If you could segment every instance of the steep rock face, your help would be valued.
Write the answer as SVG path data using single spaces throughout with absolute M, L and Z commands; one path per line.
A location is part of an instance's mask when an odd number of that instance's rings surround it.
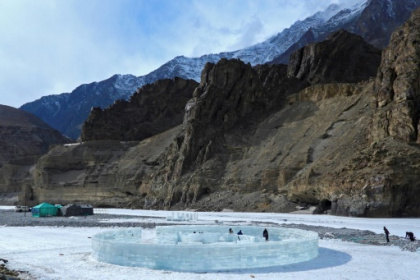
M 10 193 L 16 193 L 20 191 L 22 186 L 31 183 L 30 175 L 29 173 L 31 168 L 42 154 L 46 153 L 51 145 L 70 142 L 70 139 L 63 136 L 57 131 L 50 127 L 35 116 L 25 111 L 2 105 L 0 105 L 0 148 L 2 152 L 0 155 L 0 202 L 8 204 L 14 202 L 17 198 L 10 200 L 8 198 Z M 3 198 L 9 200 L 4 202 Z
M 354 157 L 349 161 L 343 162 L 342 168 L 333 173 L 319 177 L 314 176 L 310 187 L 301 181 L 295 185 L 296 189 L 300 188 L 300 193 L 306 193 L 317 185 L 330 186 L 329 195 L 324 191 L 325 199 L 331 202 L 331 213 L 340 215 L 344 214 L 374 216 L 420 216 L 420 207 L 416 198 L 420 196 L 420 188 L 419 181 L 420 151 L 418 146 L 413 144 L 418 138 L 418 113 L 420 86 L 419 48 L 420 32 L 420 10 L 416 10 L 408 21 L 393 33 L 388 47 L 383 51 L 381 64 L 373 87 L 370 91 L 372 96 L 372 128 L 366 136 L 369 140 L 368 144 L 355 149 Z
M 375 91 L 374 102 L 377 108 L 374 120 L 374 128 L 373 137 L 375 141 L 389 135 L 406 141 L 415 141 L 419 138 L 418 134 L 419 122 L 420 88 L 420 10 L 416 10 L 413 14 L 409 21 L 399 28 L 393 35 L 389 46 L 385 49 L 380 67 L 375 84 Z
M 200 85 L 196 90 L 192 99 L 187 104 L 184 122 L 186 133 L 179 152 L 183 155 L 175 167 L 177 174 L 175 178 L 180 176 L 192 165 L 199 165 L 209 157 L 208 152 L 214 146 L 218 146 L 223 143 L 223 134 L 228 132 L 242 120 L 246 122 L 250 119 L 258 120 L 261 116 L 281 107 L 287 94 L 289 83 L 293 89 L 295 81 L 297 87 L 297 81 L 284 79 L 285 66 L 271 67 L 272 71 L 265 71 L 276 76 L 276 80 L 265 73 L 264 78 L 271 81 L 261 81 L 258 71 L 263 72 L 268 68 L 261 67 L 256 70 L 238 60 L 228 60 L 222 59 L 218 64 L 207 64 L 203 71 Z M 266 90 L 265 87 L 269 88 L 273 82 L 278 84 L 285 83 L 283 89 L 277 85 L 270 87 L 276 90 Z
M 159 171 L 143 181 L 139 190 L 148 207 L 189 207 L 210 210 L 228 208 L 252 211 L 290 211 L 295 208 L 292 203 L 318 203 L 325 191 L 317 186 L 315 194 L 311 190 L 310 195 L 301 195 L 300 188 L 293 188 L 294 184 L 298 185 L 301 176 L 317 178 L 318 172 L 326 173 L 340 168 L 341 162 L 351 159 L 354 153 L 353 146 L 348 143 L 367 144 L 366 130 L 356 131 L 350 129 L 356 121 L 365 127 L 369 126 L 367 101 L 369 97 L 363 89 L 366 85 L 337 84 L 316 86 L 298 93 L 299 101 L 284 107 L 280 111 L 258 117 L 248 115 L 234 126 L 220 133 L 206 134 L 204 139 L 197 124 L 202 122 L 203 115 L 198 115 L 209 111 L 202 109 L 214 103 L 217 98 L 223 98 L 223 94 L 211 97 L 210 91 L 204 93 L 200 101 L 196 102 L 184 124 L 184 132 L 179 135 L 167 153 Z M 314 171 L 315 166 L 320 166 L 319 170 Z
M 127 142 L 113 141 L 93 141 L 70 145 L 61 145 L 53 148 L 37 162 L 33 175 L 33 184 L 28 192 L 32 193 L 31 199 L 26 200 L 33 205 L 43 201 L 65 204 L 72 203 L 85 203 L 105 207 L 120 207 L 129 208 L 131 199 L 137 196 L 137 189 L 143 180 L 158 167 L 158 160 L 165 151 L 181 127 L 176 127 L 161 134 L 152 137 L 140 142 L 136 141 Z
M 362 37 L 355 35 L 343 30 L 331 35 L 331 36 L 323 42 L 311 44 L 295 52 L 291 55 L 288 70 L 288 76 L 307 81 L 312 84 L 340 82 L 356 82 L 367 79 L 376 75 L 376 72 L 380 62 L 381 52 L 377 49 L 365 42 Z
M 167 206 L 180 202 L 188 204 L 197 201 L 204 194 L 213 193 L 224 186 L 220 180 L 225 172 L 226 158 L 231 153 L 226 143 L 234 130 L 251 131 L 255 129 L 255 124 L 283 106 L 286 100 L 286 96 L 306 85 L 295 79 L 287 79 L 286 74 L 286 65 L 259 66 L 254 68 L 238 60 L 222 60 L 216 64 L 207 64 L 203 71 L 200 85 L 196 90 L 192 99 L 188 102 L 183 125 L 184 129 L 171 146 L 159 172 L 143 182 L 139 189 L 140 193 L 147 196 L 148 200 L 160 202 L 160 207 Z
M 138 141 L 152 136 L 172 128 L 182 123 L 184 114 L 184 109 L 187 102 L 192 96 L 193 91 L 199 84 L 192 80 L 185 80 L 181 78 L 159 80 L 152 84 L 146 85 L 136 91 L 129 101 L 120 100 L 104 110 L 98 107 L 92 109 L 91 113 L 82 128 L 82 141 L 105 140 Z

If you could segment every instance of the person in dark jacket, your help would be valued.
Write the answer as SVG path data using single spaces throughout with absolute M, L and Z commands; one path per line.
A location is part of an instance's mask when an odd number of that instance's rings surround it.
M 406 232 L 406 237 L 404 238 L 408 238 L 412 241 L 415 241 L 416 238 L 415 237 L 413 233 L 414 232 Z
M 390 242 L 389 237 L 389 233 L 388 229 L 384 226 L 384 228 L 383 228 L 385 233 L 387 242 Z
M 267 242 L 269 238 L 269 237 L 267 229 L 264 229 L 263 233 L 263 237 L 264 237 Z

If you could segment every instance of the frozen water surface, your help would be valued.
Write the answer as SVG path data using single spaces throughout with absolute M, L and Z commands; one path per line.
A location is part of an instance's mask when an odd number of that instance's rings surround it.
M 262 234 L 265 227 L 244 226 L 238 227 L 220 226 L 187 225 L 185 226 L 156 226 L 156 237 L 152 239 L 142 239 L 141 229 L 129 229 L 103 232 L 95 235 L 92 239 L 92 256 L 99 261 L 125 266 L 142 267 L 179 271 L 201 272 L 250 268 L 257 268 L 283 265 L 307 261 L 318 256 L 318 233 L 296 229 L 282 228 L 267 228 L 270 240 L 266 241 Z M 236 235 L 241 230 L 244 235 Z M 228 233 L 232 227 L 233 234 Z

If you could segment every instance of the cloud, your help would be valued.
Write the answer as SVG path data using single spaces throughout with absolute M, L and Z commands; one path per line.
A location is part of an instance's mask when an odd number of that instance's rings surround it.
M 259 41 L 260 34 L 261 34 L 264 28 L 263 24 L 260 19 L 256 16 L 255 15 L 249 19 L 249 21 L 242 23 L 240 30 L 243 31 L 239 33 L 239 35 L 235 41 L 235 43 L 229 48 L 235 50 L 244 48 L 253 44 L 254 44 Z

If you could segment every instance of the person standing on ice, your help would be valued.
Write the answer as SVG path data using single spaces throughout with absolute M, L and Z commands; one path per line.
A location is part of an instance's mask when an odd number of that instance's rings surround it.
M 269 238 L 269 237 L 267 229 L 264 229 L 263 233 L 263 237 L 264 237 L 267 242 Z
M 389 239 L 389 233 L 388 229 L 384 226 L 384 230 L 386 237 L 387 242 L 389 243 L 390 242 Z
M 414 232 L 406 232 L 406 237 L 404 238 L 408 238 L 412 241 L 415 241 L 416 238 L 415 237 L 413 233 Z
M 238 236 L 238 240 L 241 240 L 239 236 L 244 234 L 242 233 L 241 229 L 237 234 Z

